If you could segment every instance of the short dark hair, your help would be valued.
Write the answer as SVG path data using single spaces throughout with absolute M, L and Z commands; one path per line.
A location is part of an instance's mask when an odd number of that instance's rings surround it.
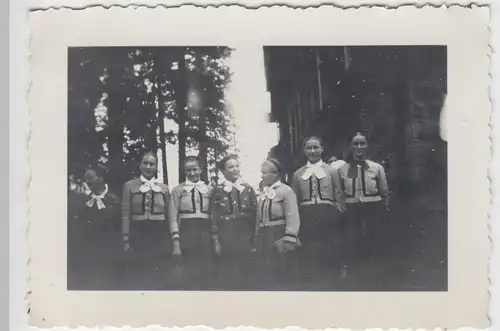
M 266 161 L 274 165 L 277 170 L 277 171 L 280 176 L 283 170 L 283 167 L 281 163 L 277 159 L 273 158 L 268 158 Z
M 202 167 L 202 163 L 199 157 L 195 156 L 187 156 L 183 163 L 185 167 L 188 162 L 196 162 L 201 169 Z
M 368 138 L 366 134 L 361 131 L 358 131 L 351 137 L 349 142 L 351 143 L 354 138 L 359 137 L 363 137 L 368 143 Z
M 106 181 L 108 173 L 108 169 L 104 166 L 99 164 L 98 165 L 89 167 L 85 170 L 83 179 L 86 180 L 88 176 L 89 173 L 94 173 L 96 176 L 97 177 L 105 181 Z
M 141 159 L 141 164 L 145 157 L 146 158 L 148 156 L 152 156 L 156 161 L 158 164 L 158 156 L 156 155 L 157 154 L 151 151 L 149 151 L 144 154 L 143 155 Z
M 218 163 L 218 168 L 220 171 L 224 171 L 226 163 L 230 160 L 239 160 L 239 157 L 235 154 L 231 154 L 226 156 Z
M 319 145 L 323 146 L 323 139 L 320 137 L 316 135 L 311 135 L 304 138 L 302 146 L 305 147 L 306 143 L 311 140 L 316 140 L 321 144 Z

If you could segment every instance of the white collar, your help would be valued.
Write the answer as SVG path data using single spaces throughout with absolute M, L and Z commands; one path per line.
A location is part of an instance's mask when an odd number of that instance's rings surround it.
M 145 178 L 142 174 L 140 177 L 141 182 L 144 183 L 148 183 L 146 182 L 153 183 L 157 182 L 157 181 L 156 177 L 153 177 L 150 179 Z
M 306 165 L 307 168 L 314 167 L 322 167 L 323 165 L 323 161 L 320 159 L 318 162 L 314 163 L 314 164 L 308 161 Z
M 89 207 L 93 207 L 95 203 L 96 204 L 99 211 L 100 210 L 106 208 L 106 207 L 103 200 L 108 192 L 108 186 L 109 185 L 105 184 L 105 188 L 103 192 L 98 195 L 97 195 L 92 192 L 90 193 L 91 197 L 91 199 L 87 201 L 86 205 Z
M 309 162 L 306 164 L 306 169 L 302 176 L 301 175 L 302 179 L 307 180 L 314 174 L 318 179 L 323 179 L 326 175 L 326 173 L 323 168 L 323 161 L 321 160 L 314 164 L 313 164 Z
M 243 183 L 243 182 L 241 178 L 238 178 L 234 183 L 226 179 L 224 183 L 224 191 L 229 192 L 231 192 L 234 186 L 240 193 L 246 188 L 242 185 Z
M 278 181 L 276 182 L 270 186 L 265 186 L 262 191 L 261 198 L 264 199 L 268 198 L 272 200 L 273 199 L 276 197 L 276 193 L 275 189 L 281 184 L 281 181 Z
M 160 186 L 158 185 L 159 181 L 154 177 L 148 180 L 142 174 L 140 177 L 141 182 L 143 183 L 140 188 L 140 191 L 143 193 L 150 192 L 148 191 L 160 192 L 162 191 Z
M 205 193 L 208 191 L 207 186 L 203 181 L 199 180 L 199 181 L 195 183 L 188 180 L 186 180 L 183 187 L 185 191 L 190 192 L 194 189 L 200 192 L 201 193 Z

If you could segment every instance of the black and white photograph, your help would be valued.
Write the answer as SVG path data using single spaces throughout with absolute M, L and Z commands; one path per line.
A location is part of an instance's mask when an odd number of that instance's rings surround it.
M 447 141 L 442 121 L 447 95 L 447 46 L 268 46 L 238 50 L 226 46 L 182 47 L 72 47 L 68 49 L 68 189 L 67 278 L 68 290 L 327 291 L 447 291 Z M 244 98 L 247 85 L 241 72 L 249 72 L 256 83 Z
M 305 329 L 436 328 L 487 327 L 488 317 L 489 210 L 491 202 L 489 163 L 491 159 L 489 43 L 489 9 L 476 7 L 362 7 L 352 10 L 323 5 L 317 8 L 265 7 L 251 9 L 237 5 L 198 7 L 190 5 L 171 8 L 146 6 L 47 10 L 30 13 L 30 110 L 28 214 L 28 294 L 30 324 L 37 327 L 181 327 L 204 326 L 217 329 L 242 326 L 271 329 L 293 326 Z

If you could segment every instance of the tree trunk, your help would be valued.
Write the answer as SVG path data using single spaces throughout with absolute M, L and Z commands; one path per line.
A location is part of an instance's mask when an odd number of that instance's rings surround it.
M 179 178 L 179 182 L 185 181 L 184 165 L 184 161 L 186 156 L 186 123 L 187 119 L 186 108 L 187 99 L 186 76 L 186 64 L 184 56 L 185 56 L 185 48 L 181 48 L 179 54 L 179 66 L 177 83 L 175 88 L 176 106 L 178 114 L 178 160 Z
M 114 190 L 121 190 L 121 186 L 125 180 L 130 178 L 129 173 L 124 173 L 123 168 L 124 154 L 123 147 L 125 139 L 124 136 L 122 114 L 125 103 L 124 96 L 120 88 L 120 83 L 124 76 L 124 62 L 122 58 L 116 61 L 116 55 L 111 52 L 108 56 L 108 70 L 109 76 L 107 86 L 108 99 L 106 101 L 106 105 L 108 109 L 108 123 L 106 130 L 108 139 L 109 165 L 109 176 L 108 180 L 110 187 Z
M 158 122 L 159 134 L 160 146 L 162 153 L 162 158 L 163 180 L 164 184 L 168 185 L 167 153 L 166 142 L 165 127 L 164 123 L 165 117 L 165 104 L 161 85 L 165 77 L 164 68 L 166 68 L 166 64 L 164 66 L 162 54 L 158 55 L 156 52 L 154 58 L 156 77 L 156 87 L 157 91 L 158 111 Z
M 202 171 L 201 178 L 204 182 L 208 180 L 208 168 L 207 164 L 208 160 L 208 152 L 207 125 L 207 116 L 206 112 L 208 111 L 207 96 L 207 90 L 212 83 L 211 78 L 204 74 L 202 66 L 201 55 L 197 53 L 196 58 L 196 62 L 198 70 L 198 91 L 201 97 L 201 107 L 199 110 L 199 158 L 201 162 L 202 166 Z

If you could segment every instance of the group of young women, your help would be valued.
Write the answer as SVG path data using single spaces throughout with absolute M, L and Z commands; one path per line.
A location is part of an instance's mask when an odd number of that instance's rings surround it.
M 308 162 L 294 173 L 290 186 L 281 181 L 283 166 L 276 159 L 266 159 L 261 166 L 262 182 L 258 192 L 240 177 L 239 160 L 236 155 L 227 155 L 218 166 L 224 176 L 224 182 L 213 187 L 201 181 L 202 166 L 196 157 L 187 157 L 183 163 L 187 180 L 169 191 L 168 187 L 157 180 L 157 157 L 150 153 L 144 155 L 140 167 L 142 176 L 124 183 L 121 204 L 121 243 L 126 255 L 137 256 L 133 265 L 139 268 L 150 266 L 165 277 L 180 277 L 179 289 L 269 290 L 331 287 L 332 282 L 346 278 L 349 266 L 362 254 L 379 252 L 382 243 L 379 231 L 384 211 L 388 209 L 389 191 L 384 169 L 381 165 L 366 158 L 368 145 L 366 137 L 358 133 L 351 141 L 351 157 L 328 164 L 322 161 L 323 141 L 315 136 L 305 138 L 303 150 Z M 117 203 L 117 198 L 111 195 L 104 184 L 96 185 L 96 181 L 102 183 L 92 170 L 85 177 L 92 194 L 85 206 L 96 214 Z M 166 252 L 172 252 L 171 264 L 165 268 L 159 261 L 166 258 Z M 177 271 L 165 272 L 164 268 Z

